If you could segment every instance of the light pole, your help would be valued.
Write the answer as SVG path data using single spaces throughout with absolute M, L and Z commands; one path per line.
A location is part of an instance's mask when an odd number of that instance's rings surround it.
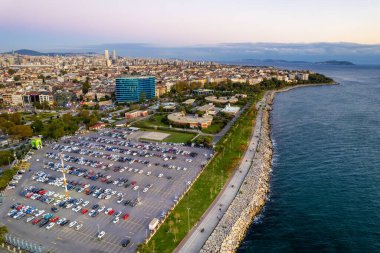
M 188 231 L 190 231 L 190 225 L 189 212 L 190 208 L 188 207 L 187 206 L 188 216 Z

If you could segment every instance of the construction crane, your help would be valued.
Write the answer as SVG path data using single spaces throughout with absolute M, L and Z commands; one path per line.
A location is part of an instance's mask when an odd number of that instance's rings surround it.
M 60 153 L 60 157 L 61 161 L 62 169 L 63 178 L 64 182 L 63 181 L 65 189 L 66 200 L 70 199 L 69 198 L 69 193 L 67 187 L 67 182 L 65 174 L 66 174 L 64 166 L 63 155 L 63 153 Z

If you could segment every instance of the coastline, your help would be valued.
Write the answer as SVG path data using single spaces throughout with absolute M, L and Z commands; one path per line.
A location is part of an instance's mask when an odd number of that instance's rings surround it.
M 255 155 L 248 172 L 242 182 L 239 191 L 225 212 L 217 225 L 203 246 L 200 252 L 204 253 L 209 252 L 235 252 L 244 238 L 248 229 L 256 216 L 259 215 L 266 202 L 270 188 L 270 176 L 272 169 L 272 154 L 273 152 L 271 134 L 270 113 L 275 96 L 275 94 L 282 92 L 286 92 L 296 88 L 316 86 L 322 86 L 337 85 L 340 83 L 334 83 L 330 84 L 305 84 L 288 87 L 278 90 L 267 91 L 264 97 L 264 105 L 259 103 L 256 105 L 259 111 L 258 115 L 263 115 L 257 118 L 256 125 L 261 125 L 259 140 Z

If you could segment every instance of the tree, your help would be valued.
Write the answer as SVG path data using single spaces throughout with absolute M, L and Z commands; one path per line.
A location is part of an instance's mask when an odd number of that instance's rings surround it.
M 169 224 L 169 232 L 172 232 L 172 226 L 174 225 L 174 221 L 172 220 L 170 220 L 168 224 Z
M 45 137 L 54 139 L 58 139 L 64 136 L 65 135 L 65 131 L 64 127 L 65 125 L 62 120 L 63 119 L 54 119 L 46 126 L 45 127 L 43 132 Z
M 5 241 L 4 235 L 7 233 L 8 233 L 8 228 L 5 226 L 0 226 L 0 243 L 4 243 Z
M 10 134 L 16 138 L 23 139 L 25 139 L 32 136 L 33 134 L 31 127 L 27 125 L 15 125 L 17 126 L 13 126 L 10 130 Z
M 140 95 L 140 101 L 141 103 L 146 101 L 146 94 L 143 90 Z
M 178 223 L 180 216 L 180 212 L 179 214 L 178 212 L 174 214 L 174 216 L 176 220 L 177 224 Z
M 18 82 L 18 81 L 22 80 L 21 79 L 20 75 L 17 75 L 13 77 L 14 81 Z
M 176 227 L 174 227 L 172 232 L 174 235 L 174 242 L 176 242 L 177 238 L 176 240 L 177 233 L 178 235 L 179 229 Z
M 7 165 L 14 160 L 14 156 L 12 151 L 10 150 L 3 150 L 5 151 L 0 151 L 0 165 Z
M 22 124 L 22 115 L 19 113 L 14 113 L 9 115 L 9 120 L 15 124 L 18 125 Z
M 43 128 L 43 123 L 40 119 L 36 119 L 32 124 L 31 126 L 33 130 L 34 134 L 37 134 L 42 132 Z
M 11 75 L 15 74 L 17 71 L 13 69 L 8 69 L 8 74 Z
M 84 82 L 82 86 L 82 90 L 83 94 L 89 93 L 88 92 L 91 87 L 90 83 L 89 82 L 89 78 L 87 77 L 85 82 Z

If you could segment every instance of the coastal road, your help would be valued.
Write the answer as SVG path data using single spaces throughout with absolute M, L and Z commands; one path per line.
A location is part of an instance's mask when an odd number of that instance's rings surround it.
M 256 105 L 258 112 L 256 122 L 249 145 L 242 159 L 238 169 L 236 169 L 235 173 L 226 184 L 213 203 L 208 209 L 196 226 L 195 225 L 174 251 L 176 253 L 195 253 L 199 252 L 219 222 L 219 221 L 232 202 L 239 190 L 242 183 L 250 168 L 258 146 L 259 138 L 261 132 L 262 118 L 263 112 L 262 107 L 264 106 L 269 93 L 267 92 L 262 99 Z

